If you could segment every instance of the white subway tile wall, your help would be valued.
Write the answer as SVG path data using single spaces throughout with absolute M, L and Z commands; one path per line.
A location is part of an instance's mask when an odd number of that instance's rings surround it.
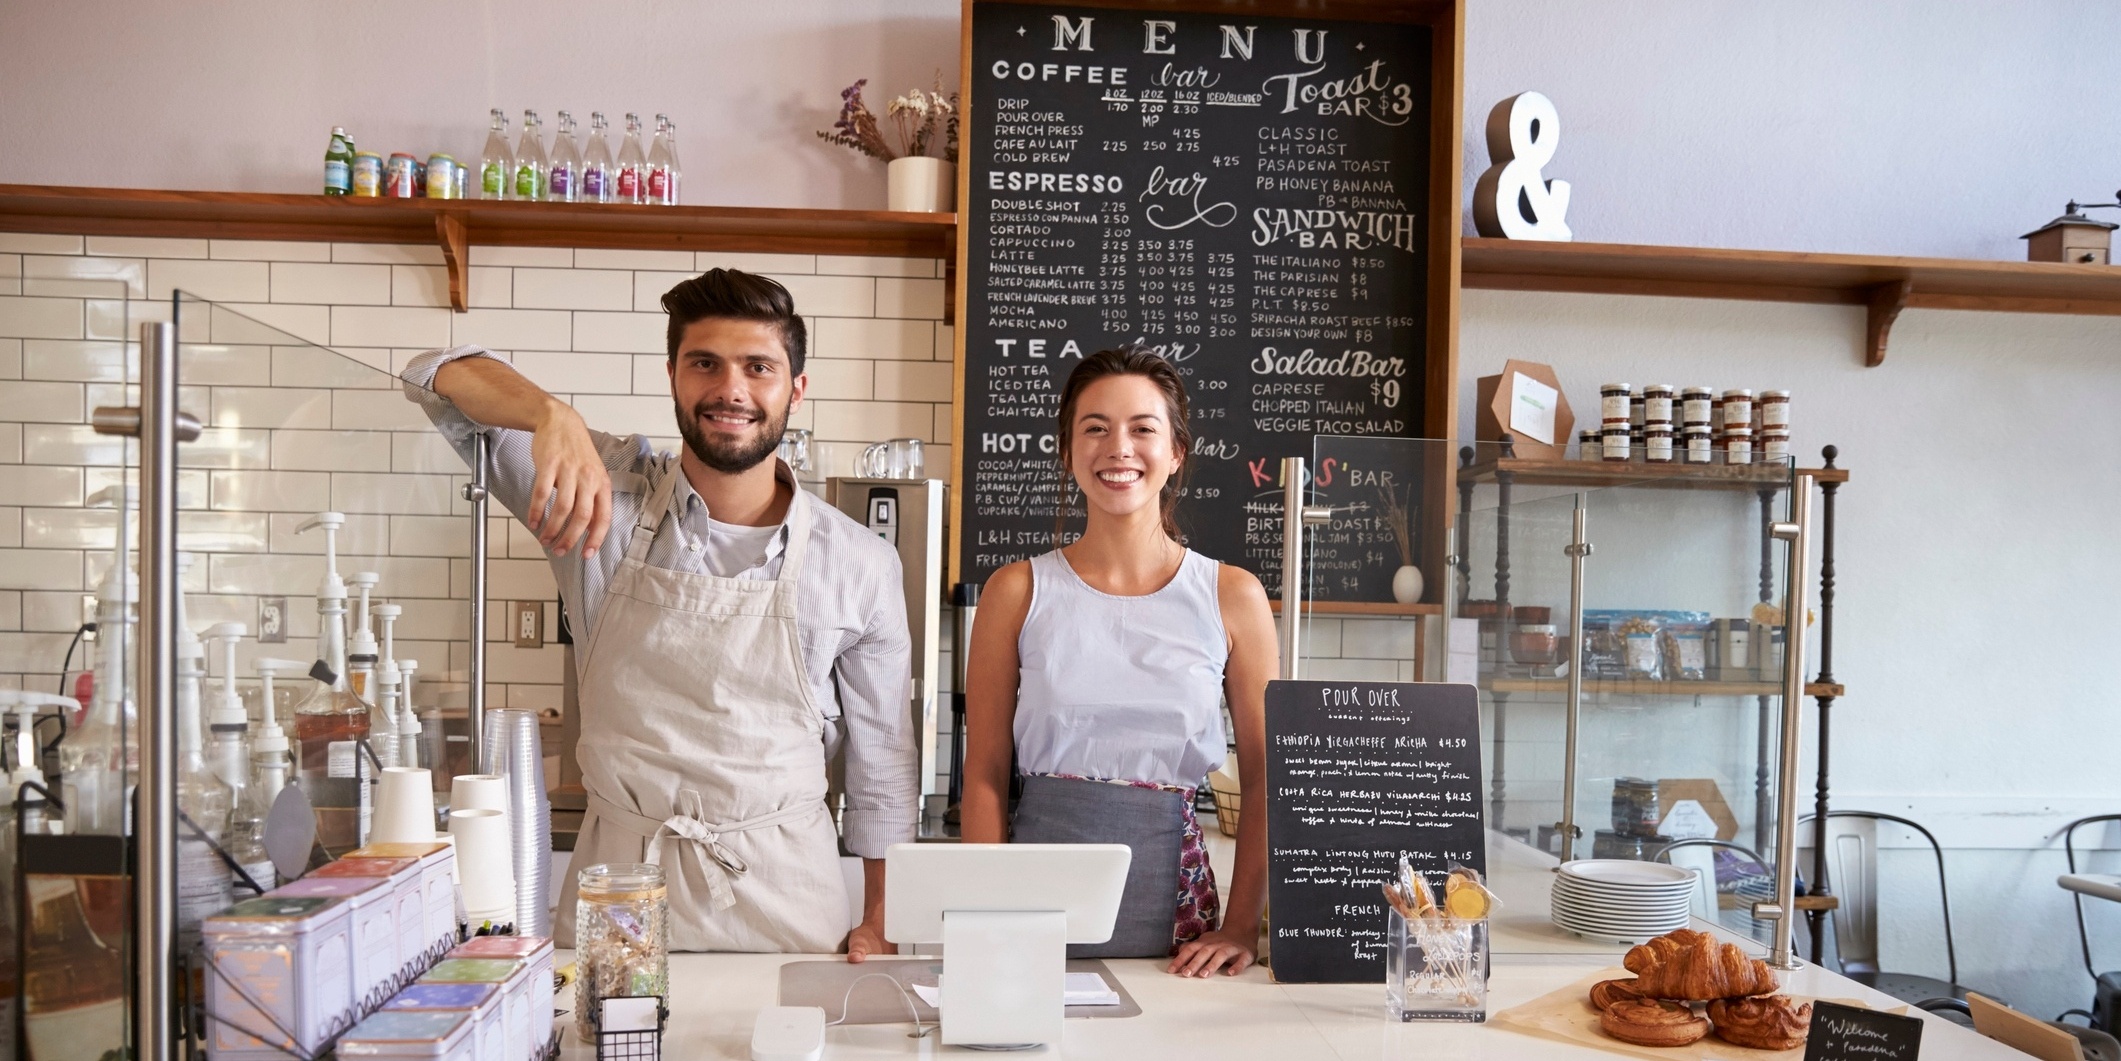
M 485 345 L 582 411 L 592 426 L 673 443 L 661 294 L 707 267 L 765 272 L 790 288 L 812 334 L 809 400 L 791 422 L 817 431 L 814 477 L 849 474 L 863 444 L 891 437 L 923 438 L 929 475 L 948 477 L 952 393 L 950 331 L 942 325 L 942 263 L 927 259 L 736 253 L 473 247 L 468 314 L 449 311 L 447 274 L 436 246 L 91 237 L 0 232 L 0 687 L 56 688 L 62 658 L 81 617 L 81 600 L 106 574 L 115 509 L 86 507 L 88 496 L 125 478 L 129 445 L 87 427 L 92 406 L 129 400 L 122 385 L 138 375 L 134 332 L 141 320 L 169 318 L 168 295 L 179 289 L 335 353 L 274 337 L 230 316 L 186 307 L 182 366 L 184 406 L 211 426 L 182 452 L 180 547 L 197 555 L 185 578 L 193 625 L 232 620 L 256 626 L 259 595 L 288 597 L 288 644 L 242 644 L 239 672 L 260 655 L 301 658 L 313 653 L 323 539 L 294 529 L 327 505 L 349 515 L 338 542 L 341 574 L 381 573 L 376 600 L 400 604 L 399 654 L 420 659 L 423 702 L 464 677 L 469 533 L 465 467 L 386 376 L 427 348 L 462 343 Z M 489 704 L 557 710 L 561 701 L 561 650 L 514 648 L 497 618 L 489 624 Z M 501 616 L 510 600 L 553 601 L 556 587 L 538 544 L 517 522 L 496 516 L 489 529 L 491 616 Z

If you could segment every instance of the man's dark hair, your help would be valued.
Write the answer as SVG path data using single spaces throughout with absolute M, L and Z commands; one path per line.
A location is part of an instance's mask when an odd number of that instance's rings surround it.
M 806 356 L 807 334 L 804 321 L 795 311 L 792 295 L 779 283 L 767 277 L 731 269 L 716 268 L 678 284 L 662 295 L 661 304 L 668 315 L 667 356 L 673 364 L 685 329 L 694 322 L 711 318 L 727 318 L 771 324 L 779 331 L 792 375 L 803 374 Z

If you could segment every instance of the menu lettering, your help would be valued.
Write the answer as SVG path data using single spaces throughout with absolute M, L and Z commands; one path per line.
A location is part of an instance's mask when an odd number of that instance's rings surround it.
M 1088 354 L 1133 342 L 1171 359 L 1189 388 L 1192 437 L 1178 519 L 1191 547 L 1259 574 L 1271 593 L 1279 590 L 1281 457 L 1310 455 L 1316 434 L 1408 436 L 1417 430 L 1425 379 L 1430 28 L 1418 25 L 975 2 L 966 132 L 964 399 L 960 444 L 959 579 L 980 582 L 1001 566 L 1053 548 L 1082 523 L 1083 498 L 1058 466 L 1058 400 L 1068 373 Z M 1360 584 L 1368 599 L 1387 600 L 1396 556 Z
M 1379 885 L 1394 878 L 1402 855 L 1435 886 L 1453 863 L 1485 871 L 1485 831 L 1481 797 L 1477 698 L 1472 686 L 1425 683 L 1275 681 L 1267 692 L 1269 883 L 1274 978 L 1279 982 L 1377 982 L 1383 979 L 1387 911 Z

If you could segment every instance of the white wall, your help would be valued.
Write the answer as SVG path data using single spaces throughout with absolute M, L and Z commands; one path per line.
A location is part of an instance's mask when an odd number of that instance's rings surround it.
M 1464 387 L 1513 355 L 1555 364 L 1582 409 L 1603 378 L 1793 388 L 1800 453 L 1835 442 L 1857 478 L 1843 493 L 1837 675 L 1852 687 L 1835 716 L 1836 802 L 1901 811 L 1937 824 L 1951 846 L 1963 977 L 2045 1015 L 2088 999 L 2048 834 L 2061 819 L 2121 804 L 2109 757 L 2120 728 L 2108 613 L 2121 585 L 2111 545 L 2118 517 L 2111 457 L 2121 450 L 2121 320 L 1912 310 L 1902 317 L 1885 367 L 1860 368 L 1861 312 L 1848 308 L 1470 291 L 1463 302 Z M 688 202 L 833 207 L 881 205 L 877 167 L 817 142 L 845 83 L 865 73 L 893 90 L 955 71 L 957 5 L 948 0 L 743 3 L 276 4 L 253 0 L 206 5 L 101 2 L 0 4 L 0 181 L 301 191 L 314 188 L 325 132 L 346 123 L 366 148 L 478 152 L 486 107 L 668 111 L 682 124 Z M 1565 5 L 1535 0 L 1468 0 L 1466 185 L 1487 163 L 1480 127 L 1492 102 L 1532 87 L 1557 101 L 1565 139 L 1547 174 L 1573 183 L 1578 239 L 2018 259 L 2020 235 L 2055 215 L 2066 198 L 2105 199 L 2121 183 L 2119 6 L 2088 0 L 2029 3 L 1662 0 Z M 1919 863 L 1890 853 L 1888 964 L 1942 973 Z
M 550 147 L 559 109 L 570 109 L 586 132 L 590 111 L 602 109 L 618 128 L 624 111 L 667 112 L 679 125 L 686 203 L 882 209 L 883 165 L 815 138 L 837 115 L 841 88 L 869 76 L 871 109 L 908 88 L 956 80 L 958 4 L 952 0 L 485 0 L 475 3 L 380 0 L 344 4 L 235 0 L 204 4 L 159 0 L 89 0 L 79 3 L 9 2 L 0 11 L 0 182 L 310 192 L 321 188 L 323 152 L 332 126 L 345 125 L 365 151 L 446 152 L 476 162 L 485 140 L 488 108 L 502 107 L 517 131 L 525 107 L 540 111 Z

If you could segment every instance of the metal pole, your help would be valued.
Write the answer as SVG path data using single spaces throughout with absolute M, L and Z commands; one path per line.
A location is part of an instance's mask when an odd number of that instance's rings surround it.
M 1806 667 L 1804 632 L 1809 603 L 1810 506 L 1815 480 L 1811 474 L 1799 473 L 1794 480 L 1792 498 L 1792 522 L 1774 524 L 1773 535 L 1789 543 L 1787 574 L 1788 590 L 1784 612 L 1785 641 L 1775 850 L 1775 895 L 1772 903 L 1755 903 L 1754 918 L 1774 922 L 1769 962 L 1778 968 L 1791 969 L 1800 965 L 1793 948 L 1795 884 L 1797 868 L 1795 864 L 1798 761 Z
M 141 537 L 139 559 L 142 589 L 138 658 L 140 741 L 136 795 L 134 904 L 137 933 L 132 990 L 134 1057 L 142 1061 L 168 1061 L 175 1056 L 175 753 L 176 537 L 177 374 L 174 324 L 148 323 L 142 325 L 140 430 Z
M 1285 680 L 1298 680 L 1301 642 L 1301 613 L 1305 526 L 1304 489 L 1308 480 L 1305 460 L 1300 457 L 1284 457 L 1281 463 L 1283 486 L 1283 539 L 1280 590 L 1282 629 L 1281 677 Z
M 469 590 L 468 727 L 473 773 L 492 773 L 500 764 L 485 761 L 483 736 L 485 704 L 484 676 L 486 656 L 486 622 L 488 571 L 488 494 L 486 483 L 490 441 L 484 431 L 475 435 L 475 451 L 471 469 L 471 481 L 464 487 L 463 496 L 470 503 L 472 523 L 470 541 L 471 561 Z M 439 770 L 448 764 L 435 764 Z
M 1577 832 L 1574 818 L 1583 663 L 1583 639 L 1580 633 L 1583 621 L 1584 563 L 1593 550 L 1586 537 L 1587 521 L 1586 499 L 1579 494 L 1574 512 L 1572 542 L 1564 550 L 1571 563 L 1570 629 L 1565 730 L 1565 749 L 1561 820 L 1559 824 L 1561 861 L 1566 862 L 1574 858 L 1573 845 Z

